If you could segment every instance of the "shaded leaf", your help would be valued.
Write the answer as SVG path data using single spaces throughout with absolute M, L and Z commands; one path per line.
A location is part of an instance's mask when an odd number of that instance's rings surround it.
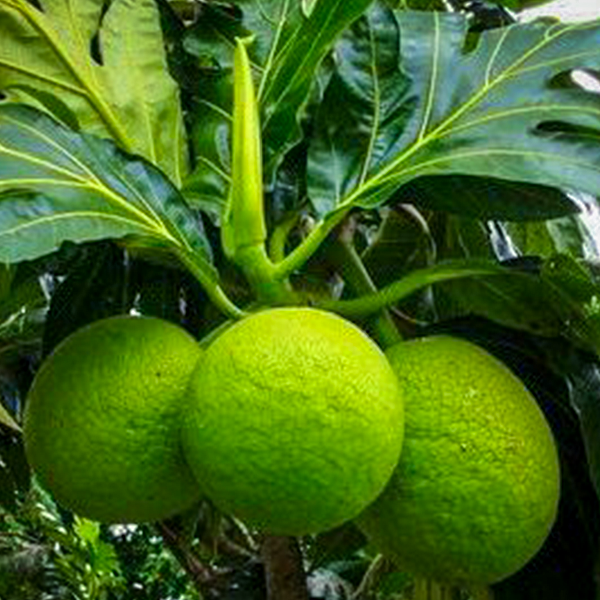
M 412 203 L 424 209 L 431 209 L 474 218 L 514 221 L 523 221 L 549 219 L 578 212 L 581 206 L 566 194 L 555 188 L 512 181 L 469 176 L 443 176 L 423 177 L 406 184 L 392 200 Z
M 139 154 L 161 167 L 177 184 L 187 171 L 185 139 L 178 89 L 168 72 L 157 5 L 153 0 L 114 0 L 105 12 L 105 0 L 40 0 L 38 8 L 28 0 L 0 0 L 0 89 L 11 102 L 23 102 L 48 111 L 62 120 L 67 114 L 73 116 L 84 131 L 115 139 L 125 150 Z M 61 98 L 50 102 L 49 97 Z
M 472 52 L 465 49 L 468 20 L 459 15 L 387 10 L 376 4 L 344 37 L 337 50 L 338 62 L 319 115 L 317 135 L 309 153 L 309 194 L 321 217 L 353 206 L 374 207 L 389 199 L 399 187 L 421 176 L 461 174 L 580 190 L 594 194 L 599 187 L 600 113 L 597 95 L 576 85 L 568 74 L 574 69 L 600 69 L 600 23 L 564 24 L 539 21 L 483 32 Z M 480 197 L 482 215 L 488 199 Z
M 263 72 L 259 98 L 263 113 L 263 139 L 267 172 L 272 172 L 285 153 L 301 139 L 299 120 L 302 110 L 308 99 L 318 68 L 340 34 L 366 10 L 373 0 L 354 0 L 350 2 L 343 0 L 320 1 L 315 4 L 308 18 L 286 39 L 281 51 L 275 55 L 273 60 Z
M 359 529 L 354 524 L 350 522 L 332 530 L 318 535 L 310 547 L 309 555 L 311 560 L 311 570 L 322 568 L 336 561 L 349 560 L 353 558 L 356 552 L 367 545 L 367 540 Z
M 207 281 L 215 281 L 216 273 L 210 265 L 210 247 L 202 232 L 198 219 L 186 206 L 174 186 L 154 167 L 141 159 L 129 157 L 117 149 L 111 142 L 87 135 L 71 132 L 37 111 L 23 106 L 7 105 L 0 108 L 0 261 L 14 262 L 32 259 L 54 251 L 65 241 L 81 242 L 106 238 L 127 238 L 141 245 L 166 249 L 193 263 Z
M 131 301 L 128 294 L 124 251 L 107 241 L 83 246 L 79 255 L 74 260 L 68 273 L 53 292 L 43 334 L 42 352 L 45 357 L 54 349 L 59 342 L 78 329 L 96 320 L 129 311 Z
M 2 332 L 9 326 L 9 322 L 20 316 L 23 312 L 32 311 L 46 306 L 46 299 L 41 287 L 37 272 L 31 272 L 9 265 L 0 265 L 0 339 L 2 339 Z

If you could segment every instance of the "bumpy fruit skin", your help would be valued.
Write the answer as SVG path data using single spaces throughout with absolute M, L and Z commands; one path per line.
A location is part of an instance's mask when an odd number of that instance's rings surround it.
M 248 317 L 223 333 L 208 349 L 192 378 L 190 389 L 190 403 L 183 431 L 183 441 L 187 459 L 202 488 L 218 507 L 267 532 L 286 535 L 298 535 L 326 530 L 354 517 L 381 492 L 396 465 L 401 448 L 403 427 L 403 403 L 397 380 L 385 356 L 370 338 L 354 325 L 330 313 L 307 308 L 283 308 L 269 310 Z
M 547 536 L 555 519 L 559 494 L 559 463 L 552 434 L 537 404 L 521 382 L 499 361 L 475 345 L 463 340 L 442 336 L 401 343 L 388 350 L 387 355 L 405 391 L 406 406 L 405 443 L 399 464 L 383 494 L 356 521 L 377 548 L 395 560 L 401 568 L 438 581 L 491 583 L 504 578 L 521 568 L 538 550 Z
M 192 371 L 201 355 L 198 344 L 187 332 L 173 324 L 155 318 L 120 316 L 99 321 L 77 331 L 62 342 L 43 364 L 37 374 L 27 399 L 24 428 L 27 457 L 40 481 L 61 504 L 82 516 L 103 522 L 154 522 L 189 508 L 199 497 L 198 488 L 180 450 L 179 437 L 181 401 Z

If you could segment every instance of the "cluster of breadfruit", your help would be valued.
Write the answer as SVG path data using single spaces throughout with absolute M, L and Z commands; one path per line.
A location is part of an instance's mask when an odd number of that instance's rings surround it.
M 85 517 L 104 522 L 156 522 L 190 508 L 204 496 L 222 511 L 263 532 L 285 535 L 315 534 L 354 519 L 375 547 L 410 572 L 443 581 L 494 582 L 518 570 L 539 550 L 555 519 L 559 493 L 559 470 L 555 441 L 540 409 L 521 381 L 498 360 L 470 342 L 442 335 L 399 343 L 383 352 L 360 328 L 337 315 L 309 308 L 277 308 L 260 311 L 228 327 L 205 348 L 180 327 L 157 318 L 122 316 L 95 322 L 66 338 L 42 364 L 27 399 L 24 430 L 28 458 L 38 478 L 62 505 Z

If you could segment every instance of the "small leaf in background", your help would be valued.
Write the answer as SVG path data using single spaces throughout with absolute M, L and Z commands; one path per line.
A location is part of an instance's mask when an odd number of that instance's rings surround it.
M 401 275 L 414 269 L 423 268 L 433 263 L 435 256 L 435 244 L 427 223 L 422 215 L 412 207 L 407 205 L 395 207 L 383 213 L 383 221 L 375 237 L 368 246 L 362 256 L 363 261 L 378 288 L 385 286 L 400 278 Z
M 112 137 L 124 150 L 141 155 L 162 168 L 178 185 L 187 172 L 187 149 L 178 89 L 168 72 L 158 9 L 154 0 L 114 0 L 107 9 L 104 0 L 78 0 L 74 5 L 68 0 L 40 0 L 37 6 L 27 0 L 0 0 L 0 91 L 8 96 L 8 101 L 25 103 L 50 112 L 67 123 L 73 116 L 83 131 L 106 137 Z M 27 41 L 27 52 L 22 52 L 25 37 Z
M 325 567 L 330 563 L 338 561 L 350 560 L 354 558 L 357 551 L 363 548 L 367 545 L 367 540 L 360 530 L 351 521 L 341 526 L 330 531 L 319 534 L 315 538 L 311 543 L 308 550 L 308 554 L 310 561 L 310 569 L 314 570 Z
M 18 432 L 22 431 L 20 427 L 16 422 L 5 407 L 1 404 L 3 399 L 0 392 L 0 423 Z
M 336 69 L 320 110 L 316 135 L 309 153 L 309 195 L 320 216 L 355 206 L 372 207 L 386 201 L 403 185 L 422 176 L 458 174 L 529 183 L 594 193 L 600 188 L 597 157 L 600 146 L 600 115 L 596 93 L 579 86 L 570 76 L 571 70 L 600 70 L 600 23 L 561 24 L 538 21 L 482 32 L 474 49 L 466 51 L 467 20 L 461 15 L 383 9 L 378 3 L 348 33 L 338 47 Z M 492 203 L 483 194 L 480 204 Z
M 15 262 L 36 258 L 54 251 L 65 241 L 81 242 L 106 238 L 132 238 L 144 246 L 164 248 L 192 260 L 208 282 L 217 278 L 211 264 L 211 250 L 197 217 L 185 204 L 178 191 L 162 173 L 142 159 L 130 157 L 118 150 L 112 142 L 69 131 L 37 110 L 21 106 L 7 105 L 0 107 L 0 261 Z

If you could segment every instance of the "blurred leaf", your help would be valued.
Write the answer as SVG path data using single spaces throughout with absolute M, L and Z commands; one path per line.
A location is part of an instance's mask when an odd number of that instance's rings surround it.
M 105 238 L 129 238 L 141 245 L 166 249 L 194 264 L 206 281 L 216 282 L 216 273 L 210 264 L 211 250 L 195 215 L 187 208 L 178 192 L 164 175 L 144 160 L 126 156 L 110 142 L 86 135 L 70 132 L 36 110 L 22 106 L 8 105 L 0 108 L 0 239 L 0 261 L 14 262 L 32 259 L 54 251 L 65 241 L 81 242 Z
M 0 423 L 18 432 L 22 431 L 20 427 L 16 422 L 7 410 L 2 404 L 2 397 L 0 394 Z
M 111 136 L 127 151 L 139 154 L 162 168 L 177 184 L 187 171 L 185 138 L 178 89 L 168 72 L 157 5 L 153 0 L 114 0 L 107 9 L 105 0 L 79 0 L 74 5 L 68 0 L 40 0 L 35 4 L 26 0 L 0 0 L 0 91 L 7 95 L 10 102 L 23 102 L 50 112 L 71 126 L 74 117 L 84 131 L 105 137 Z
M 361 257 L 378 288 L 388 284 L 397 279 L 404 273 L 417 268 L 422 268 L 432 263 L 435 253 L 435 245 L 425 219 L 413 207 L 397 207 L 385 213 L 383 222 L 377 232 L 376 236 Z
M 310 564 L 311 571 L 327 566 L 333 562 L 352 559 L 354 554 L 366 545 L 367 541 L 363 534 L 354 524 L 350 522 L 330 531 L 317 535 L 309 548 Z
M 76 516 L 74 522 L 74 533 L 85 543 L 94 546 L 98 543 L 100 534 L 100 525 L 96 522 Z
M 600 69 L 600 23 L 561 24 L 538 21 L 483 32 L 475 49 L 466 52 L 467 21 L 462 15 L 388 10 L 377 4 L 346 33 L 336 49 L 336 67 L 319 112 L 316 135 L 309 153 L 309 195 L 321 217 L 356 206 L 370 208 L 387 200 L 403 185 L 425 175 L 466 175 L 523 182 L 594 193 L 600 188 L 600 176 L 596 164 L 600 141 L 600 115 L 597 95 L 578 86 L 568 75 L 572 69 Z M 496 204 L 482 194 L 480 214 L 496 211 Z

